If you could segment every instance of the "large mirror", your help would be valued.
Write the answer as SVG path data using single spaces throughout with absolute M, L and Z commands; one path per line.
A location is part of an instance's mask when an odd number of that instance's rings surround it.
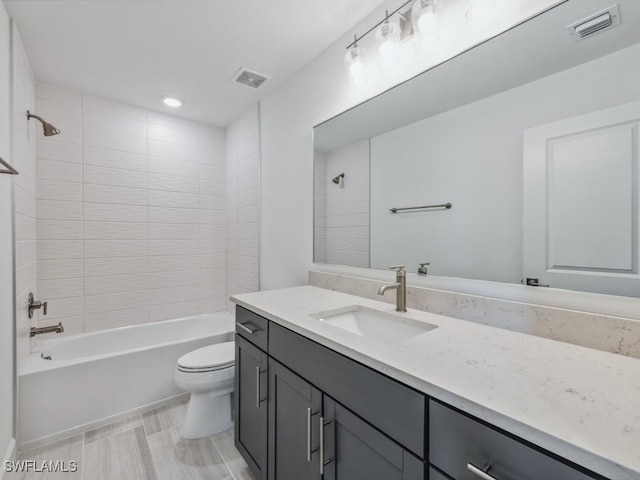
M 405 264 L 410 272 L 512 283 L 524 282 L 576 290 L 640 297 L 638 212 L 640 99 L 640 1 L 619 0 L 616 5 L 620 23 L 576 41 L 566 27 L 612 6 L 611 1 L 569 0 L 530 20 L 314 128 L 315 177 L 314 262 L 383 269 L 396 264 Z

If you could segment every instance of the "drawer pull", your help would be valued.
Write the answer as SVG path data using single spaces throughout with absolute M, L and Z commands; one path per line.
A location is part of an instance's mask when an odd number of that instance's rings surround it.
M 320 440 L 319 438 L 320 446 L 320 475 L 323 476 L 324 474 L 324 418 L 320 416 Z
M 311 462 L 311 418 L 312 414 L 311 412 L 311 408 L 307 408 L 307 462 Z
M 261 385 L 260 378 L 261 371 L 259 366 L 257 366 L 256 369 L 256 409 L 260 409 L 261 397 L 260 393 L 260 389 Z
M 481 469 L 470 463 L 468 463 L 467 466 L 467 470 L 468 470 L 473 473 L 480 478 L 484 480 L 498 480 L 497 478 L 491 475 L 490 475 L 485 471 Z
M 250 328 L 246 325 L 239 322 L 236 322 L 236 325 L 247 333 L 252 334 L 256 333 L 259 330 L 254 330 Z

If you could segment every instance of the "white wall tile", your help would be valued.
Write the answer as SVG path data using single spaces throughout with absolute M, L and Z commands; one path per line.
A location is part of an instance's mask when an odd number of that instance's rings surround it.
M 37 224 L 35 219 L 16 212 L 15 219 L 15 236 L 16 240 L 35 240 L 36 238 Z
M 238 196 L 238 206 L 240 208 L 259 204 L 259 193 L 258 189 L 254 187 L 243 191 L 239 191 Z
M 36 198 L 39 199 L 65 201 L 82 202 L 82 183 L 73 183 L 61 181 L 45 180 L 40 179 L 37 180 L 36 193 Z
M 84 184 L 84 201 L 90 203 L 105 203 L 114 204 L 137 205 L 148 205 L 148 190 L 139 188 L 132 188 L 107 185 Z
M 80 316 L 84 315 L 84 297 L 80 296 L 78 297 L 73 297 L 54 299 L 48 303 L 48 313 L 45 318 L 49 321 L 54 320 L 58 320 L 62 318 Z
M 149 126 L 149 139 L 162 141 L 197 148 L 198 146 L 198 127 L 196 123 L 174 117 L 153 112 L 149 112 L 148 118 Z
M 34 263 L 37 259 L 37 242 L 34 240 L 23 240 L 16 242 L 16 249 L 15 253 L 16 257 L 16 268 L 19 268 L 31 263 Z
M 37 256 L 38 260 L 43 260 L 69 258 L 82 258 L 84 253 L 82 240 L 42 240 L 37 242 Z
M 200 281 L 199 270 L 181 270 L 183 271 L 163 272 L 149 273 L 149 288 L 160 288 L 189 285 L 199 285 Z
M 146 172 L 129 170 L 91 165 L 84 165 L 84 184 L 97 184 L 146 189 L 148 186 L 148 177 Z
M 201 209 L 199 215 L 201 225 L 202 224 L 226 225 L 226 212 L 222 210 L 207 210 Z
M 148 143 L 148 155 L 150 156 L 168 159 L 181 163 L 190 163 L 194 164 L 198 162 L 198 149 L 196 148 L 169 142 L 150 139 Z
M 97 295 L 124 292 L 132 291 L 147 290 L 149 283 L 149 275 L 145 273 L 141 274 L 86 277 L 84 280 L 84 290 L 86 295 Z
M 46 160 L 82 164 L 83 158 L 82 145 L 62 142 L 53 142 L 49 141 L 49 138 L 38 138 L 36 142 L 37 156 L 38 160 Z
M 146 138 L 132 135 L 103 130 L 99 128 L 83 128 L 84 140 L 84 145 L 119 152 L 127 152 L 140 155 L 147 155 L 147 142 Z
M 42 199 L 37 201 L 37 215 L 39 219 L 58 220 L 82 220 L 83 216 L 82 214 L 83 204 L 79 202 L 69 202 L 63 201 L 43 200 Z
M 217 312 L 228 308 L 227 304 L 228 300 L 227 301 L 228 295 L 212 298 L 205 298 L 200 300 L 201 313 L 208 313 Z
M 30 192 L 26 190 L 20 186 L 16 185 L 14 190 L 15 198 L 15 207 L 16 213 L 20 213 L 26 216 L 34 218 L 36 217 L 37 202 L 35 196 L 35 192 Z
M 224 157 L 225 147 L 225 132 L 220 129 L 200 124 L 198 127 L 198 145 L 200 150 L 202 151 L 214 153 L 222 157 L 219 160 L 223 166 L 225 161 Z
M 189 208 L 194 209 L 199 207 L 199 194 L 157 190 L 149 190 L 149 205 L 180 208 Z
M 44 220 L 39 220 L 37 223 L 37 233 L 38 239 L 43 240 L 72 239 L 82 239 L 83 237 L 82 222 L 78 221 L 45 220 Z
M 149 209 L 149 222 L 154 223 L 199 223 L 199 212 L 195 209 L 189 209 L 162 207 L 151 206 Z
M 223 180 L 226 178 L 225 169 L 224 167 L 203 163 L 198 164 L 199 169 L 198 176 L 203 179 L 216 180 Z
M 35 91 L 37 99 L 42 99 L 57 103 L 80 110 L 82 103 L 82 95 L 77 92 L 61 88 L 43 84 L 36 84 Z
M 103 148 L 93 147 L 84 145 L 84 165 L 92 165 L 138 171 L 147 172 L 148 168 L 148 159 L 146 154 L 140 154 L 128 152 L 117 151 Z
M 148 304 L 148 295 L 145 289 L 140 291 L 134 291 L 110 294 L 102 295 L 93 295 L 84 297 L 85 307 L 85 311 L 87 314 L 130 309 L 138 307 L 146 307 Z
M 84 274 L 86 277 L 119 275 L 147 273 L 148 258 L 146 257 L 118 257 L 96 258 L 88 258 L 84 260 Z
M 180 176 L 166 175 L 158 173 L 149 173 L 149 189 L 191 193 L 200 193 L 199 186 L 200 181 L 196 178 L 192 178 Z
M 37 281 L 37 264 L 33 262 L 16 269 L 15 278 L 15 282 L 16 294 L 28 293 L 30 291 L 34 291 Z
M 226 210 L 226 201 L 225 196 L 221 195 L 210 195 L 200 194 L 200 208 L 210 210 Z
M 84 221 L 84 238 L 92 240 L 122 240 L 131 239 L 146 240 L 148 237 L 148 223 L 118 222 L 102 222 Z
M 202 264 L 206 262 L 201 255 L 192 254 L 194 255 L 176 255 L 154 256 L 149 256 L 148 264 L 149 272 L 168 272 L 184 270 L 198 270 Z
M 148 295 L 149 305 L 159 305 L 166 304 L 167 300 L 170 299 L 175 302 L 194 301 L 198 301 L 200 298 L 200 293 L 199 288 L 195 288 L 192 286 L 180 286 L 176 287 L 171 287 L 148 290 Z
M 118 257 L 137 256 L 146 256 L 149 251 L 149 244 L 147 240 L 84 240 L 84 258 Z
M 84 283 L 82 278 L 76 277 L 72 278 L 49 280 L 40 280 L 38 283 L 38 296 L 45 301 L 50 301 L 50 299 L 66 298 L 73 297 L 78 297 L 84 295 Z
M 39 260 L 37 266 L 37 276 L 39 281 L 44 280 L 61 279 L 73 277 L 82 277 L 84 274 L 84 259 L 65 259 L 63 260 Z
M 61 130 L 64 134 L 59 136 L 47 137 L 47 141 L 55 142 L 80 144 L 82 141 L 81 110 L 78 106 L 73 105 L 69 105 L 38 98 L 36 103 L 37 109 L 37 114 Z M 43 129 L 39 128 L 35 130 L 38 138 L 44 138 Z
M 55 180 L 76 183 L 82 183 L 82 165 L 78 163 L 70 163 L 61 161 L 41 160 L 43 159 L 37 161 L 37 167 L 36 178 L 43 180 Z
M 178 224 L 156 223 L 148 223 L 148 239 L 197 239 L 200 234 L 200 224 Z
M 127 222 L 140 223 L 147 222 L 148 218 L 148 207 L 144 206 L 110 204 L 88 203 L 84 203 L 84 221 L 91 221 L 116 222 Z
M 166 175 L 183 177 L 198 178 L 199 174 L 199 163 L 181 162 L 174 159 L 154 156 L 149 156 L 148 158 L 149 172 Z
M 160 240 L 152 239 L 148 241 L 149 247 L 149 255 L 159 255 L 163 256 L 180 254 L 187 255 L 200 253 L 200 243 L 199 239 L 191 239 L 169 240 L 164 239 Z
M 243 207 L 238 209 L 238 223 L 255 223 L 259 222 L 259 216 L 260 210 L 258 205 L 251 205 L 253 206 Z

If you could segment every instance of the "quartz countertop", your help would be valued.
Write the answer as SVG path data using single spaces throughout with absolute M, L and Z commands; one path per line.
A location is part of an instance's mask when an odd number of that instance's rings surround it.
M 393 305 L 311 286 L 298 287 L 231 296 L 232 301 L 272 321 L 366 365 L 390 377 L 492 424 L 573 462 L 613 480 L 640 480 L 640 360 L 452 318 L 411 309 L 401 315 L 439 327 L 402 343 L 388 344 L 373 341 L 316 320 L 311 314 L 353 305 L 360 305 L 395 314 Z

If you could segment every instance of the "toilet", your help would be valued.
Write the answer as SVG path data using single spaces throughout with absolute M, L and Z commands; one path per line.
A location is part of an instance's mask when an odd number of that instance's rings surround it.
M 234 388 L 235 369 L 234 364 L 235 342 L 224 342 L 195 350 L 180 357 L 177 362 L 177 367 L 174 374 L 174 380 L 177 386 L 192 393 L 190 399 L 182 432 L 182 437 L 190 439 L 205 437 L 228 430 L 233 426 L 231 402 L 231 394 Z

